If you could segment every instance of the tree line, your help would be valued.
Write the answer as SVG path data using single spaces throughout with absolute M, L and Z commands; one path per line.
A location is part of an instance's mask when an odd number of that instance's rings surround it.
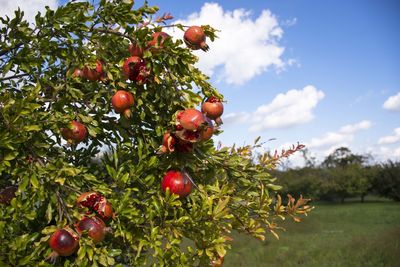
M 400 201 L 400 162 L 389 161 L 381 163 L 371 163 L 371 156 L 363 155 L 354 154 L 348 147 L 340 147 L 325 158 L 321 164 L 316 164 L 314 160 L 308 157 L 305 150 L 304 157 L 306 160 L 306 166 L 301 168 L 294 169 L 278 170 L 274 173 L 282 186 L 281 193 L 283 195 L 290 194 L 295 196 L 302 195 L 316 200 L 337 201 L 344 202 L 346 198 L 353 198 L 358 197 L 362 203 L 367 195 L 374 195 L 388 198 L 396 201 Z

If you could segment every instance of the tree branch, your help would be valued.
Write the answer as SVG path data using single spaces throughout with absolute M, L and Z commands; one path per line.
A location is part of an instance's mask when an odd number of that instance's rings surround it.
M 19 74 L 11 76 L 0 78 L 0 82 L 13 79 L 19 78 L 31 75 L 29 74 L 25 73 L 23 74 Z

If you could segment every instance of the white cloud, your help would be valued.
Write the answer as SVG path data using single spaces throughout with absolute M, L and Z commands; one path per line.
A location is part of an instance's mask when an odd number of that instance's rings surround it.
M 12 19 L 15 15 L 14 16 L 14 11 L 18 9 L 19 6 L 24 13 L 24 18 L 30 22 L 34 22 L 34 18 L 39 10 L 43 14 L 45 11 L 45 6 L 48 6 L 53 9 L 57 8 L 58 4 L 57 0 L 28 0 L 30 1 L 24 0 L 0 0 L 0 16 L 3 17 L 7 15 Z
M 348 125 L 341 127 L 340 132 L 340 133 L 345 134 L 353 134 L 358 131 L 360 130 L 369 129 L 371 126 L 372 125 L 370 121 L 364 120 L 360 122 L 352 125 Z
M 186 20 L 180 20 L 176 22 L 186 25 L 210 25 L 219 30 L 217 34 L 219 38 L 212 42 L 208 40 L 210 49 L 206 54 L 202 51 L 195 51 L 195 54 L 199 55 L 199 59 L 198 67 L 207 74 L 212 76 L 216 71 L 218 77 L 224 79 L 227 83 L 234 84 L 242 84 L 257 75 L 271 68 L 280 69 L 284 69 L 285 63 L 281 57 L 285 49 L 278 43 L 283 34 L 283 30 L 279 25 L 277 18 L 268 10 L 263 10 L 257 19 L 252 20 L 250 12 L 244 9 L 236 9 L 232 11 L 225 11 L 218 3 L 205 3 L 199 12 L 191 14 Z M 182 31 L 168 32 L 178 38 L 182 38 Z
M 399 111 L 400 113 L 400 92 L 395 95 L 391 96 L 384 102 L 383 107 L 385 109 L 393 111 Z
M 249 114 L 245 112 L 242 112 L 238 113 L 230 113 L 226 115 L 224 115 L 223 120 L 225 126 L 229 125 L 245 123 L 250 117 L 250 114 Z
M 394 129 L 394 135 L 386 136 L 383 137 L 379 139 L 378 144 L 393 144 L 399 142 L 400 142 L 400 127 Z
M 330 151 L 340 146 L 347 145 L 347 142 L 352 141 L 356 132 L 363 130 L 369 129 L 372 125 L 371 121 L 364 120 L 358 123 L 350 125 L 346 125 L 340 128 L 340 130 L 336 132 L 330 132 L 326 133 L 323 137 L 317 138 L 313 138 L 305 145 L 309 148 L 318 148 L 330 146 L 330 148 L 326 151 Z
M 272 128 L 285 128 L 309 122 L 315 117 L 312 112 L 320 100 L 324 99 L 324 94 L 322 91 L 318 91 L 314 86 L 309 85 L 300 90 L 289 90 L 288 92 L 279 94 L 268 104 L 258 107 L 254 114 L 254 119 L 250 128 L 250 131 L 260 131 Z

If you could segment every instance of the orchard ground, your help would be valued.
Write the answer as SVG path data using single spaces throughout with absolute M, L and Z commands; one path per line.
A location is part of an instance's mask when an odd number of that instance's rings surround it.
M 263 243 L 241 234 L 236 234 L 232 249 L 226 258 L 224 266 L 251 266 L 255 267 L 260 266 L 302 266 L 311 267 L 338 266 L 342 267 L 349 266 L 393 267 L 400 266 L 399 260 L 400 250 L 400 203 L 381 199 L 367 198 L 366 204 L 353 201 L 349 201 L 343 204 L 335 203 L 314 203 L 315 208 L 308 217 L 304 219 L 302 223 L 296 223 L 289 219 L 283 226 L 288 230 L 280 233 L 280 241 L 271 236 Z

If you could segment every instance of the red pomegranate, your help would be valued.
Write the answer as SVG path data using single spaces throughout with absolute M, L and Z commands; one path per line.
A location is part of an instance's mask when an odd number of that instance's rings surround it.
M 133 56 L 142 57 L 143 55 L 143 48 L 141 47 L 136 43 L 135 44 L 131 43 L 129 46 L 129 51 L 132 57 Z
M 219 255 L 219 257 L 211 261 L 210 266 L 213 267 L 222 267 L 222 266 L 224 262 L 224 257 L 220 257 Z
M 83 75 L 81 75 L 91 81 L 96 81 L 101 80 L 104 74 L 103 69 L 103 64 L 100 62 L 102 61 L 97 60 L 96 63 L 96 67 L 93 69 L 89 68 L 91 67 L 85 66 L 83 69 Z
M 107 221 L 114 216 L 112 207 L 111 203 L 108 202 L 106 198 L 99 193 L 97 192 L 86 192 L 77 197 L 77 205 L 80 207 L 85 207 L 92 211 L 96 212 L 99 217 L 105 221 Z
M 171 153 L 175 151 L 175 146 L 176 140 L 174 136 L 169 132 L 166 132 L 163 137 L 162 145 L 160 147 L 157 152 L 157 154 L 160 154 Z
M 200 141 L 201 141 L 201 132 L 204 130 L 196 131 L 187 130 L 183 128 L 182 130 L 176 131 L 175 132 L 175 136 L 182 141 L 192 143 L 196 143 Z
M 218 126 L 220 124 L 222 124 L 222 119 L 221 121 L 220 117 L 223 113 L 224 109 L 223 104 L 222 104 L 220 99 L 214 96 L 213 96 L 209 98 L 202 104 L 202 108 L 201 109 L 204 114 L 209 118 L 213 119 L 217 122 Z
M 83 77 L 83 71 L 80 69 L 76 68 L 73 73 L 72 75 L 74 78 L 78 78 Z
M 86 207 L 91 209 L 102 197 L 102 196 L 100 193 L 96 192 L 85 192 L 78 196 L 77 201 L 77 205 L 80 207 Z
M 184 41 L 189 48 L 195 50 L 201 49 L 204 51 L 208 51 L 209 47 L 206 43 L 206 36 L 202 28 L 198 26 L 191 26 L 185 31 L 184 36 Z
M 150 71 L 146 66 L 146 64 L 144 60 L 137 56 L 133 56 L 126 59 L 123 66 L 123 72 L 126 77 L 133 81 L 135 81 L 140 84 L 142 84 L 146 82 L 149 75 L 150 75 Z
M 104 197 L 102 197 L 99 202 L 98 202 L 94 205 L 93 209 L 102 220 L 106 222 L 110 220 L 110 219 L 114 217 L 113 209 L 111 203 L 107 201 L 108 200 Z
M 181 111 L 179 111 L 176 117 L 177 119 L 177 125 L 181 126 L 185 129 L 191 131 L 197 131 L 201 129 L 202 127 L 206 125 L 206 123 L 205 119 L 203 115 L 200 111 L 190 108 L 192 109 L 188 109 Z
M 78 233 L 82 234 L 83 231 L 87 231 L 88 236 L 89 236 L 93 239 L 94 243 L 99 243 L 103 241 L 107 232 L 107 229 L 105 223 L 100 219 L 96 217 L 86 217 L 85 215 L 85 217 L 75 224 L 75 228 L 78 232 Z
M 156 53 L 162 50 L 163 48 L 164 41 L 171 37 L 167 33 L 163 32 L 156 32 L 152 34 L 153 39 L 151 40 L 147 43 L 148 47 L 152 53 Z
M 134 103 L 134 99 L 133 95 L 129 92 L 124 90 L 118 90 L 114 95 L 112 98 L 111 102 L 114 109 L 116 113 L 123 113 L 125 117 L 130 118 L 132 114 L 130 110 L 130 107 L 132 107 Z
M 169 170 L 165 175 L 162 181 L 162 189 L 165 193 L 168 187 L 170 191 L 170 192 L 178 195 L 182 198 L 185 197 L 191 193 L 192 186 L 192 182 L 185 176 L 179 171 L 173 170 Z
M 9 186 L 0 191 L 0 204 L 6 204 L 6 205 L 10 204 L 11 200 L 15 197 L 15 194 L 18 188 L 17 186 Z
M 205 141 L 210 139 L 213 135 L 214 131 L 214 126 L 211 119 L 207 117 L 206 116 L 206 121 L 208 125 L 201 131 L 200 135 L 201 141 Z
M 51 256 L 49 257 L 54 258 L 58 256 L 69 256 L 76 252 L 78 248 L 79 244 L 79 238 L 77 234 L 71 229 L 68 227 L 64 227 L 66 228 L 56 230 L 51 236 L 49 240 L 49 246 L 52 248 L 53 252 Z
M 70 127 L 68 128 L 63 128 L 60 130 L 61 132 L 62 137 L 70 143 L 78 143 L 82 141 L 86 138 L 87 134 L 87 130 L 85 126 L 85 125 L 76 121 L 72 121 Z

